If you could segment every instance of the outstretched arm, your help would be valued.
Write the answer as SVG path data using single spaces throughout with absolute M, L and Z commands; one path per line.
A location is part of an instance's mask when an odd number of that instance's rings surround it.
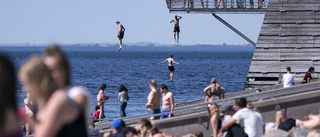
M 173 63 L 178 64 L 180 63 L 174 61 L 173 59 L 172 61 Z
M 170 23 L 174 22 L 174 20 L 171 20 Z
M 169 61 L 167 59 L 159 63 L 160 64 L 165 63 L 163 62 Z

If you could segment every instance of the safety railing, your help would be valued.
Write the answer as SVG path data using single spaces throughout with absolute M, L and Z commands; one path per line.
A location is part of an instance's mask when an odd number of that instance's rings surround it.
M 170 11 L 184 11 L 182 10 L 191 11 L 208 11 L 208 10 L 213 12 L 215 11 L 217 12 L 222 11 L 226 12 L 230 11 L 231 12 L 235 11 L 242 12 L 265 12 L 268 6 L 269 2 L 269 0 L 166 0 L 167 6 Z
M 158 114 L 148 115 L 144 115 L 132 117 L 125 118 L 124 120 L 129 121 L 141 119 L 143 118 L 156 117 L 163 115 L 172 114 L 177 114 L 181 115 L 184 114 L 202 112 L 208 108 L 208 104 L 215 103 L 219 105 L 229 105 L 233 104 L 235 99 L 238 98 L 243 97 L 247 98 L 248 101 L 257 101 L 260 99 L 265 99 L 278 98 L 284 96 L 301 93 L 311 91 L 320 90 L 320 86 L 312 87 L 311 88 L 299 89 L 293 90 L 295 89 L 293 88 L 298 88 L 302 86 L 307 86 L 317 84 L 315 85 L 320 85 L 320 82 L 314 82 L 316 83 L 312 83 L 291 87 L 285 89 L 293 89 L 285 92 L 277 93 L 272 93 L 284 89 L 277 89 L 258 93 L 254 93 L 245 95 L 242 95 L 225 99 L 216 100 L 211 102 L 205 102 L 197 104 L 185 106 L 186 107 L 180 107 L 180 109 L 172 112 Z M 102 122 L 97 124 L 97 126 L 106 124 Z

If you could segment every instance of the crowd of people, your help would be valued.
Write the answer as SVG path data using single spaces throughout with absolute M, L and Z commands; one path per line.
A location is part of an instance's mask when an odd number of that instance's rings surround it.
M 21 123 L 25 124 L 25 134 L 37 137 L 64 136 L 87 136 L 91 133 L 89 127 L 93 127 L 88 115 L 89 107 L 88 90 L 84 87 L 72 85 L 68 60 L 62 50 L 56 44 L 46 47 L 41 56 L 35 55 L 26 60 L 20 68 L 17 76 L 27 96 L 24 101 L 25 107 L 25 111 L 17 109 L 16 98 L 16 87 L 15 82 L 16 76 L 14 67 L 11 61 L 5 56 L 0 53 L 0 108 L 5 113 L 0 113 L 0 136 L 9 137 L 19 137 L 23 135 L 21 128 Z M 237 98 L 235 101 L 235 108 L 231 105 L 220 107 L 214 103 L 209 106 L 210 123 L 212 126 L 213 136 L 240 136 L 259 137 L 263 135 L 265 122 L 261 114 L 256 110 L 251 102 L 247 102 L 246 98 Z M 173 93 L 169 91 L 167 85 L 163 84 L 158 87 L 156 80 L 150 80 L 149 86 L 150 90 L 145 106 L 150 114 L 150 120 L 163 119 L 174 117 L 174 98 Z M 124 121 L 118 120 L 114 120 L 110 123 L 112 132 L 105 134 L 113 137 L 122 136 L 146 136 L 147 130 L 153 137 L 164 137 L 168 136 L 159 129 L 152 125 L 148 119 L 143 119 L 134 127 L 126 127 Z M 303 127 L 309 129 L 314 129 L 320 127 L 320 114 L 316 115 L 309 115 L 307 120 L 288 118 L 283 114 L 281 110 L 277 110 L 274 129 L 281 129 L 288 131 L 295 127 Z M 98 122 L 105 118 L 104 111 L 104 104 L 109 99 L 109 95 L 104 95 L 107 85 L 103 83 L 97 92 L 97 106 L 95 106 L 96 111 L 92 117 Z M 211 102 L 223 98 L 226 91 L 223 87 L 218 84 L 216 79 L 212 78 L 209 86 L 204 89 L 207 101 Z M 126 117 L 126 107 L 129 100 L 128 90 L 124 85 L 120 85 L 118 92 L 118 99 L 121 103 L 121 117 Z M 294 77 L 291 73 L 291 68 L 287 67 L 287 74 L 283 75 L 284 87 L 289 87 L 294 85 Z M 314 72 L 314 68 L 310 67 L 304 78 L 303 83 L 309 83 L 311 79 L 316 78 L 310 75 Z M 165 61 L 175 63 L 171 57 Z M 162 106 L 159 105 L 162 99 Z
M 229 5 L 227 4 L 230 3 L 230 8 L 235 8 L 234 4 L 235 6 L 236 4 L 236 8 L 247 8 L 247 0 L 214 0 L 214 7 L 216 8 L 220 8 L 220 6 L 222 2 L 222 6 L 221 8 L 229 8 L 225 5 Z M 189 4 L 189 8 L 194 8 L 194 0 L 184 0 L 183 3 L 183 7 L 181 8 L 186 8 L 187 1 Z M 256 8 L 266 8 L 265 0 L 257 0 L 258 7 Z M 249 9 L 250 8 L 254 8 L 254 0 L 248 0 L 250 5 Z M 201 8 L 204 8 L 205 6 L 204 1 L 202 0 L 200 0 L 201 6 Z

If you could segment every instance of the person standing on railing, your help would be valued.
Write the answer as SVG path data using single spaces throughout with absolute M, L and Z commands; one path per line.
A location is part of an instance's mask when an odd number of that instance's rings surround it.
M 129 98 L 128 91 L 124 85 L 121 85 L 118 91 L 118 98 L 121 103 L 120 107 L 121 109 L 121 117 L 126 117 L 126 113 L 125 110 L 127 106 L 127 101 L 129 101 Z
M 107 84 L 102 84 L 97 93 L 97 101 L 104 101 L 102 102 L 98 102 L 98 106 L 100 107 L 100 112 L 101 110 L 99 117 L 99 119 L 103 119 L 104 111 L 104 103 L 106 102 L 103 102 L 109 99 L 108 95 L 105 95 L 104 97 L 103 93 L 107 86 L 105 85 Z
M 164 84 L 163 83 L 160 87 L 160 91 L 162 94 L 163 95 L 162 100 L 162 109 L 161 113 L 164 113 L 173 112 L 174 108 L 174 98 L 172 92 L 169 92 L 167 86 Z M 163 115 L 162 114 L 161 119 L 170 118 L 174 116 L 173 114 L 165 114 L 167 115 Z
M 223 5 L 223 7 L 221 8 L 225 8 L 225 4 L 224 0 L 219 0 L 218 3 L 218 7 L 217 5 L 218 9 L 221 1 L 222 1 Z
M 148 109 L 150 115 L 155 114 L 161 113 L 160 108 L 161 93 L 157 90 L 157 84 L 156 80 L 151 80 L 149 85 L 151 90 L 149 94 L 147 100 L 148 98 L 148 101 L 146 105 L 145 105 Z M 154 116 L 150 117 L 150 120 L 159 119 L 160 117 L 161 116 L 152 117 Z
M 210 85 L 204 89 L 204 92 L 207 96 L 208 99 L 209 97 L 208 101 L 213 101 L 219 99 L 224 98 L 224 94 L 226 91 L 226 89 L 225 89 L 217 83 L 216 79 L 214 78 L 212 78 L 211 81 L 211 85 Z
M 170 23 L 174 22 L 174 32 L 173 30 L 174 34 L 174 38 L 176 43 L 179 43 L 179 32 L 180 34 L 179 20 L 183 17 L 175 15 L 175 18 L 174 19 L 170 21 Z M 176 38 L 177 35 L 177 40 Z
M 295 75 L 291 74 L 291 68 L 289 67 L 288 66 L 286 70 L 287 72 L 288 73 L 283 75 L 283 80 L 282 80 L 284 85 L 283 86 L 284 88 L 294 86 L 294 76 Z

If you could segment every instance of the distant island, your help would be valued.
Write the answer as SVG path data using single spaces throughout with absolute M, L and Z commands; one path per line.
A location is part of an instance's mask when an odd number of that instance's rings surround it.
M 136 43 L 128 43 L 124 44 L 124 47 L 164 47 L 254 47 L 250 44 L 234 45 L 229 45 L 225 43 L 221 44 L 194 44 L 190 45 L 172 44 L 163 44 L 151 42 L 138 42 Z M 73 47 L 117 47 L 119 46 L 118 43 L 82 43 L 68 44 L 60 43 L 58 44 L 62 46 Z M 4 47 L 5 46 L 10 46 L 25 47 L 44 46 L 48 45 L 47 44 L 21 43 L 17 43 L 15 44 L 0 44 L 0 46 Z

